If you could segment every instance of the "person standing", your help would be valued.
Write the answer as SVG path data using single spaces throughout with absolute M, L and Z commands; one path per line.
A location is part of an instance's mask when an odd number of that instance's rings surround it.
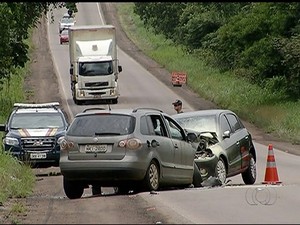
M 178 99 L 176 101 L 172 103 L 176 112 L 179 113 L 183 113 L 182 106 L 182 101 Z

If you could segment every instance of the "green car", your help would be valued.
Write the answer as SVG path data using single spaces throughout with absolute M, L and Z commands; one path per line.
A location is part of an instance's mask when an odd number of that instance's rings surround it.
M 200 171 L 203 181 L 211 177 L 217 177 L 221 184 L 225 184 L 226 178 L 241 174 L 245 184 L 254 184 L 256 180 L 256 152 L 251 135 L 239 118 L 235 113 L 229 110 L 219 109 L 210 109 L 208 110 L 202 110 L 177 114 L 172 116 L 182 127 L 189 131 L 193 131 L 197 133 L 197 140 L 193 144 L 196 149 L 197 149 L 195 161 Z
M 95 195 L 101 194 L 101 187 L 114 187 L 117 193 L 125 194 L 132 190 L 137 191 L 147 190 L 148 191 L 157 191 L 161 187 L 172 186 L 187 187 L 192 184 L 197 187 L 201 185 L 202 179 L 198 169 L 194 162 L 196 150 L 192 145 L 191 141 L 196 139 L 196 134 L 192 132 L 187 134 L 183 128 L 173 119 L 168 115 L 159 110 L 146 108 L 128 109 L 113 109 L 89 108 L 76 115 L 69 127 L 65 136 L 59 140 L 61 149 L 60 162 L 60 169 L 63 176 L 63 186 L 66 196 L 71 199 L 81 198 L 85 188 L 92 186 L 92 193 Z

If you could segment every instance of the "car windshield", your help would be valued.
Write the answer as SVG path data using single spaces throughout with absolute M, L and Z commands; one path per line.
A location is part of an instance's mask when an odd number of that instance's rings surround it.
M 98 75 L 108 75 L 112 74 L 112 61 L 105 61 L 101 62 L 91 62 L 93 63 L 87 62 L 83 63 L 79 63 L 79 75 L 93 76 Z
M 61 19 L 61 23 L 74 23 L 74 18 L 71 17 L 67 18 L 65 17 Z
M 53 128 L 63 128 L 64 126 L 64 122 L 62 116 L 58 113 L 23 113 L 21 114 L 16 114 L 12 117 L 11 124 L 11 129 L 21 129 L 19 128 L 26 129 L 32 129 Z
M 216 120 L 215 116 L 194 116 L 192 117 L 180 118 L 176 118 L 176 119 L 180 125 L 181 124 L 184 128 L 193 130 L 199 132 L 208 131 L 212 132 L 216 132 Z
M 135 127 L 135 118 L 131 116 L 118 114 L 94 114 L 96 115 L 80 116 L 76 117 L 70 126 L 67 135 L 74 136 L 82 136 L 89 137 L 107 135 L 125 135 L 129 134 L 133 132 Z

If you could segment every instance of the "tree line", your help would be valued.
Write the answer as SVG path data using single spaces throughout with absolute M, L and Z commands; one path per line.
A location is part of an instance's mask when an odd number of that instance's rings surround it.
M 134 11 L 142 20 L 146 28 L 150 29 L 157 34 L 162 34 L 168 39 L 185 49 L 187 54 L 194 54 L 209 65 L 216 67 L 222 71 L 229 71 L 238 77 L 259 85 L 264 88 L 283 93 L 283 98 L 290 100 L 299 100 L 300 94 L 300 3 L 294 2 L 285 3 L 281 2 L 204 2 L 197 3 L 193 2 L 169 3 L 161 2 L 145 3 L 137 2 L 134 6 Z
M 73 12 L 77 12 L 76 4 L 72 2 L 2 2 L 0 5 L 0 74 L 0 81 L 3 79 L 9 79 L 14 72 L 16 68 L 23 67 L 29 59 L 29 55 L 28 53 L 29 47 L 26 41 L 29 36 L 30 29 L 36 26 L 41 16 L 45 15 L 54 8 L 60 8 L 65 7 L 73 11 Z

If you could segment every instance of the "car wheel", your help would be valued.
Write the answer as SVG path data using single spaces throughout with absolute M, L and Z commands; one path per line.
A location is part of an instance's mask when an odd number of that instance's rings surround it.
M 159 188 L 159 171 L 157 163 L 155 161 L 151 161 L 151 162 L 146 173 L 144 180 L 144 187 L 147 189 L 145 190 L 153 191 L 157 191 Z
M 249 158 L 250 158 L 249 162 L 249 166 L 246 171 L 245 170 L 242 174 L 242 178 L 245 184 L 254 184 L 256 180 L 256 162 L 252 154 L 250 152 L 249 154 Z
M 97 185 L 92 185 L 92 195 L 101 195 L 102 191 L 101 193 L 101 186 Z
M 79 183 L 74 181 L 70 181 L 65 178 L 63 178 L 63 183 L 64 191 L 66 195 L 69 199 L 76 199 L 81 198 L 82 195 L 84 191 L 84 187 L 80 184 Z
M 194 187 L 202 187 L 202 184 L 201 183 L 203 182 L 202 177 L 200 173 L 200 171 L 198 167 L 194 161 L 194 170 L 193 179 L 193 183 Z
M 218 178 L 221 183 L 224 184 L 225 184 L 226 179 L 227 175 L 226 168 L 224 161 L 222 158 L 220 158 L 217 163 L 215 169 L 215 174 L 216 178 Z

